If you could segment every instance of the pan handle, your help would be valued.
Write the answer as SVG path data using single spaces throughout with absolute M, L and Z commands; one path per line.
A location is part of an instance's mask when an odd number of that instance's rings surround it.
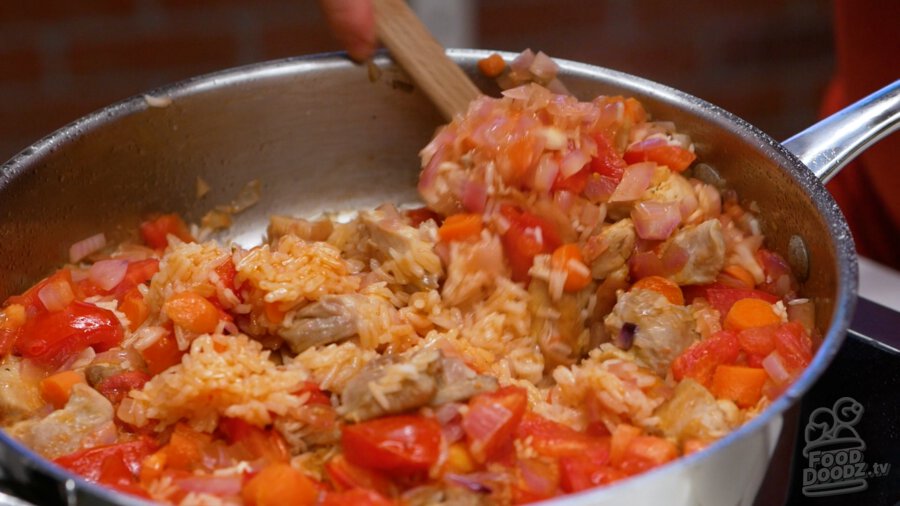
M 831 179 L 848 163 L 869 146 L 900 128 L 900 80 L 899 80 L 828 117 L 793 136 L 783 143 L 786 148 L 794 154 L 824 183 Z

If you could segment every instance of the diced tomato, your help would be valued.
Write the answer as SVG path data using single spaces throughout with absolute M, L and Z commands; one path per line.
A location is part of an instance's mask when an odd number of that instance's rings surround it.
M 412 227 L 417 227 L 429 219 L 434 220 L 436 224 L 440 225 L 442 223 L 442 219 L 441 215 L 430 209 L 424 206 L 421 207 L 404 210 L 403 213 L 409 220 Z
M 590 171 L 601 176 L 607 178 L 616 185 L 621 181 L 624 171 L 628 164 L 616 151 L 610 139 L 606 135 L 598 134 L 593 137 L 597 145 L 597 155 L 591 160 L 590 167 Z
M 166 214 L 140 224 L 140 234 L 145 243 L 152 248 L 157 249 L 165 249 L 168 245 L 168 237 L 169 233 L 185 242 L 191 242 L 195 240 L 191 235 L 185 222 L 176 214 Z
M 515 486 L 513 490 L 513 501 L 517 504 L 529 503 L 548 499 L 556 495 L 560 480 L 558 467 L 554 461 L 547 459 L 535 458 L 517 459 L 515 466 Z
M 566 426 L 530 412 L 526 412 L 516 431 L 516 438 L 521 439 L 530 438 L 532 448 L 539 454 L 543 456 L 556 458 L 565 456 L 591 454 L 602 460 L 608 458 L 608 438 L 598 438 L 592 437 Z
M 591 175 L 591 172 L 585 168 L 583 168 L 574 174 L 566 178 L 559 174 L 551 187 L 553 191 L 569 191 L 576 195 L 581 193 L 585 188 Z
M 586 456 L 570 456 L 559 459 L 560 483 L 562 490 L 568 493 L 572 493 L 611 483 L 627 476 L 625 472 L 611 466 L 598 463 Z
M 393 496 L 396 492 L 396 488 L 387 476 L 375 470 L 354 465 L 347 461 L 343 454 L 339 454 L 325 464 L 325 469 L 330 480 L 336 490 L 342 491 L 356 489 L 372 490 L 386 496 Z
M 96 390 L 112 402 L 117 404 L 123 400 L 132 389 L 141 389 L 150 378 L 149 374 L 139 371 L 126 371 L 106 378 L 96 385 Z
M 310 381 L 304 382 L 299 390 L 295 392 L 295 395 L 301 395 L 308 392 L 310 396 L 305 405 L 324 405 L 331 406 L 330 396 L 320 389 L 317 383 Z
M 120 343 L 124 335 L 123 329 L 117 318 L 111 311 L 86 303 L 75 301 L 59 311 L 48 313 L 42 313 L 28 320 L 23 326 L 14 348 L 23 356 L 45 365 L 58 366 L 70 357 L 90 346 L 102 352 Z
M 317 506 L 345 506 L 349 505 L 358 506 L 391 506 L 396 504 L 396 503 L 371 490 L 356 489 L 337 492 L 327 492 Z
M 739 300 L 747 298 L 753 298 L 760 299 L 773 304 L 781 299 L 777 296 L 760 290 L 750 289 L 729 288 L 714 284 L 701 289 L 704 296 L 715 309 L 719 311 L 720 315 L 723 319 L 734 304 Z
M 463 415 L 462 426 L 467 437 L 470 452 L 476 461 L 482 463 L 490 459 L 497 454 L 506 446 L 511 444 L 515 436 L 516 430 L 524 415 L 527 404 L 527 395 L 523 389 L 516 387 L 505 387 L 493 392 L 479 394 L 470 399 L 467 410 Z
M 502 237 L 504 248 L 512 270 L 512 279 L 516 281 L 527 281 L 529 277 L 528 272 L 532 265 L 535 256 L 542 253 L 551 253 L 562 243 L 554 227 L 544 219 L 509 205 L 503 205 L 500 212 L 509 222 L 509 227 Z
M 264 459 L 267 463 L 282 462 L 288 462 L 290 455 L 286 443 L 278 432 L 257 427 L 239 418 L 222 417 L 219 422 L 219 429 L 232 446 L 232 450 L 245 460 Z
M 156 375 L 174 365 L 180 363 L 185 351 L 179 350 L 176 339 L 170 334 L 166 334 L 161 336 L 153 343 L 141 352 L 142 356 L 147 364 L 148 372 L 152 375 Z
M 695 343 L 682 352 L 673 362 L 671 367 L 675 380 L 680 381 L 684 378 L 692 378 L 705 386 L 709 386 L 717 366 L 723 364 L 734 364 L 737 359 L 741 349 L 736 333 L 731 331 L 720 331 L 708 338 Z
M 123 296 L 118 308 L 118 310 L 125 314 L 129 321 L 129 330 L 134 331 L 148 318 L 150 312 L 149 307 L 145 301 L 144 296 L 137 287 L 133 288 Z
M 437 461 L 440 451 L 442 436 L 440 425 L 433 419 L 421 416 L 399 415 L 381 418 L 346 426 L 342 430 L 342 443 L 347 460 L 353 464 L 366 468 L 401 473 L 427 470 Z
M 624 160 L 629 164 L 648 161 L 656 162 L 657 164 L 667 166 L 672 170 L 676 172 L 681 172 L 688 168 L 692 162 L 696 159 L 696 155 L 692 152 L 679 146 L 670 145 L 665 139 L 659 138 L 649 138 L 638 142 L 628 147 L 624 154 Z
M 804 368 L 811 362 L 813 354 L 811 338 L 806 332 L 803 326 L 798 322 L 789 322 L 780 326 L 775 332 L 775 348 L 781 357 L 786 368 L 791 372 L 795 372 Z
M 136 440 L 129 442 L 91 448 L 60 457 L 54 460 L 55 463 L 80 475 L 90 481 L 100 483 L 133 494 L 147 496 L 137 485 L 137 479 L 140 473 L 143 459 L 156 450 L 156 445 L 149 437 L 142 437 Z
M 772 325 L 773 326 L 758 327 L 741 330 L 738 334 L 738 340 L 742 349 L 749 355 L 754 355 L 760 357 L 764 357 L 770 353 L 775 349 L 775 333 L 778 326 Z
M 179 422 L 174 429 L 167 444 L 156 453 L 164 456 L 164 464 L 166 468 L 190 471 L 202 465 L 202 457 L 204 448 L 210 444 L 212 437 L 208 434 L 196 431 L 184 423 Z
M 225 288 L 234 291 L 236 288 L 234 284 L 234 280 L 237 272 L 233 260 L 230 258 L 215 268 L 214 271 L 217 275 Z
M 653 436 L 639 435 L 631 440 L 626 449 L 624 457 L 620 467 L 625 473 L 631 475 L 638 474 L 659 466 L 677 458 L 678 452 L 675 444 L 664 438 Z

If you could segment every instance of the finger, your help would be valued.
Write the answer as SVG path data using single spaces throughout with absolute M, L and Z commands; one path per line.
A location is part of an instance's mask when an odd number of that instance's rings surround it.
M 320 5 L 331 28 L 337 38 L 347 51 L 352 59 L 359 61 L 363 61 L 371 57 L 375 50 L 376 42 L 373 8 L 370 0 L 319 0 Z

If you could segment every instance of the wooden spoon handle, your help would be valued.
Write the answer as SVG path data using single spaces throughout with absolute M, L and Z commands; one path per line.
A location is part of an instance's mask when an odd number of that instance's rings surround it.
M 465 113 L 469 103 L 481 94 L 479 90 L 458 65 L 448 58 L 443 47 L 435 39 L 404 0 L 374 0 L 376 28 L 379 37 L 400 65 L 433 102 L 448 121 L 456 114 Z

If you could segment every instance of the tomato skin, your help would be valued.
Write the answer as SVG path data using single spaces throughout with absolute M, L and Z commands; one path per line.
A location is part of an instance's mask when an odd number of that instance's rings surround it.
M 341 491 L 356 489 L 364 489 L 377 492 L 385 496 L 393 496 L 396 492 L 396 488 L 387 476 L 377 471 L 357 466 L 350 463 L 343 454 L 338 454 L 325 464 L 326 473 L 336 490 Z
M 51 283 L 61 281 L 69 284 L 77 298 L 81 292 L 76 284 L 72 280 L 71 271 L 66 268 L 57 271 L 51 275 L 35 284 L 21 295 L 9 297 L 5 305 L 15 304 L 19 304 L 25 307 L 26 314 L 30 317 L 47 310 L 40 300 L 38 294 L 43 287 Z
M 592 437 L 561 424 L 547 419 L 531 412 L 526 412 L 516 430 L 516 439 L 531 438 L 531 447 L 539 454 L 547 457 L 558 458 L 568 456 L 589 454 L 597 457 L 596 460 L 603 461 L 608 460 L 608 438 Z
M 529 280 L 528 272 L 532 265 L 535 256 L 542 253 L 551 253 L 562 243 L 552 224 L 539 217 L 509 205 L 503 205 L 500 212 L 509 222 L 509 229 L 502 235 L 502 240 L 508 261 L 512 270 L 512 280 L 522 282 Z M 539 228 L 542 241 L 538 241 L 535 232 Z
M 696 155 L 690 151 L 679 146 L 669 145 L 665 139 L 657 138 L 649 138 L 638 142 L 628 147 L 623 157 L 628 164 L 650 161 L 655 162 L 660 165 L 667 165 L 672 171 L 681 172 L 688 168 L 692 162 L 696 159 Z
M 142 238 L 149 247 L 156 249 L 165 249 L 168 245 L 167 235 L 171 234 L 186 242 L 192 242 L 194 239 L 191 235 L 185 222 L 176 214 L 166 214 L 140 224 L 139 230 Z
M 811 362 L 813 354 L 811 338 L 799 322 L 789 322 L 780 326 L 775 332 L 775 348 L 783 360 L 784 364 L 792 373 L 803 369 Z
M 765 357 L 775 349 L 775 333 L 778 326 L 773 325 L 762 327 L 750 328 L 742 330 L 738 333 L 738 340 L 743 350 L 750 356 Z
M 549 499 L 557 495 L 560 481 L 559 469 L 555 462 L 549 459 L 534 458 L 518 459 L 515 464 L 514 474 L 515 478 L 515 486 L 513 490 L 513 503 L 520 504 L 534 502 Z
M 159 260 L 154 258 L 150 258 L 129 263 L 126 271 L 125 278 L 117 286 L 113 288 L 112 292 L 118 300 L 138 285 L 149 282 L 153 276 L 159 271 Z
M 111 311 L 83 302 L 73 301 L 62 310 L 50 313 L 41 313 L 25 322 L 14 347 L 23 357 L 30 358 L 41 365 L 58 366 L 70 357 L 90 346 L 102 352 L 120 343 L 124 336 L 124 331 L 119 321 Z
M 467 412 L 463 414 L 462 426 L 468 440 L 470 453 L 477 462 L 482 463 L 499 454 L 504 448 L 512 443 L 518 426 L 524 415 L 527 404 L 527 395 L 523 389 L 516 387 L 505 387 L 493 392 L 479 394 L 470 399 Z
M 671 366 L 674 378 L 679 381 L 685 378 L 691 378 L 708 387 L 711 383 L 714 372 L 717 366 L 723 364 L 734 364 L 740 352 L 740 344 L 736 333 L 731 331 L 721 331 L 706 339 L 694 343 L 681 353 L 673 362 Z
M 708 285 L 698 285 L 686 286 L 682 288 L 687 305 L 690 304 L 695 297 L 703 297 L 707 299 L 712 307 L 718 311 L 723 319 L 735 302 L 742 299 L 749 298 L 754 298 L 763 300 L 773 305 L 782 299 L 776 295 L 760 290 L 752 289 L 732 288 L 716 283 Z
M 127 371 L 108 377 L 95 386 L 98 392 L 115 404 L 120 403 L 132 389 L 140 389 L 151 377 L 146 373 L 139 371 Z
M 137 478 L 140 473 L 143 459 L 153 453 L 158 447 L 149 437 L 143 436 L 130 442 L 97 447 L 79 451 L 58 458 L 53 461 L 57 464 L 80 475 L 90 481 L 103 484 L 126 492 L 147 497 L 146 493 L 137 484 Z
M 430 219 L 435 221 L 437 225 L 441 224 L 443 220 L 442 216 L 425 206 L 421 207 L 404 210 L 403 213 L 410 221 L 410 225 L 416 228 L 424 222 Z
M 224 417 L 220 419 L 218 429 L 232 447 L 232 451 L 244 459 L 249 460 L 264 459 L 267 463 L 289 462 L 290 456 L 286 443 L 278 432 L 257 427 L 241 419 Z
M 619 468 L 627 474 L 632 475 L 641 473 L 675 459 L 678 455 L 677 449 L 674 444 L 664 438 L 653 436 L 639 435 L 632 439 L 625 451 L 624 458 Z
M 593 137 L 597 145 L 597 155 L 590 161 L 590 171 L 603 177 L 607 178 L 616 185 L 621 181 L 624 171 L 628 164 L 616 151 L 610 139 L 606 135 L 598 134 Z
M 293 393 L 296 395 L 300 395 L 308 392 L 310 396 L 306 403 L 308 405 L 320 405 L 331 406 L 330 396 L 320 389 L 319 385 L 311 381 L 305 381 L 299 390 Z
M 342 443 L 345 456 L 350 463 L 366 468 L 398 473 L 422 471 L 428 470 L 438 460 L 442 437 L 440 425 L 433 419 L 421 416 L 403 415 L 380 418 L 346 426 L 342 430 Z

